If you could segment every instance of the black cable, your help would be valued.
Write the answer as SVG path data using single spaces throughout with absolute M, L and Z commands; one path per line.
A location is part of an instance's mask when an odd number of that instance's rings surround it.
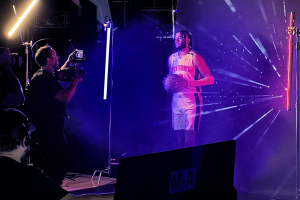
M 70 174 L 66 173 L 68 174 L 64 177 L 70 180 L 75 181 L 76 178 L 81 177 L 82 177 L 82 174 L 78 173 Z

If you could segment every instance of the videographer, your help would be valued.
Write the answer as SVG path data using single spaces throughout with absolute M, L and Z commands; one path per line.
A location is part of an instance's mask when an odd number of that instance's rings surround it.
M 11 68 L 12 62 L 10 53 L 10 49 L 6 48 L 0 47 L 0 93 L 1 107 L 4 106 L 8 106 L 10 107 L 15 106 L 19 106 L 23 104 L 25 100 L 23 92 L 23 90 L 18 79 L 13 72 Z
M 83 76 L 81 71 L 72 68 L 75 71 L 73 80 L 67 88 L 63 88 L 54 76 L 55 71 L 59 68 L 59 61 L 58 63 L 59 56 L 57 56 L 56 51 L 51 46 L 47 45 L 38 49 L 35 55 L 35 59 L 37 63 L 41 68 L 32 76 L 28 98 L 26 95 L 27 115 L 29 119 L 36 125 L 37 131 L 31 136 L 38 141 L 38 147 L 36 150 L 32 149 L 33 164 L 35 164 L 34 159 L 36 154 L 43 159 L 36 159 L 37 166 L 43 169 L 45 174 L 60 186 L 66 174 L 69 159 L 66 139 L 63 133 L 65 110 L 65 105 L 74 95 L 78 83 L 82 82 L 85 75 Z M 76 51 L 69 55 L 69 57 L 65 64 L 60 69 L 67 69 L 73 62 Z

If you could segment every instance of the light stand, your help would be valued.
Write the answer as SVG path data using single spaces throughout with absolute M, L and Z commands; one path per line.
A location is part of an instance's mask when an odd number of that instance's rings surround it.
M 30 82 L 29 79 L 30 81 L 29 74 L 29 57 L 28 59 L 29 52 L 29 48 L 27 47 L 32 47 L 32 41 L 29 42 L 31 43 L 26 42 L 21 44 L 25 46 L 26 62 L 26 86 L 27 88 L 30 84 Z
M 116 160 L 111 158 L 111 121 L 112 109 L 111 111 L 112 101 L 113 81 L 113 47 L 114 31 L 118 28 L 114 28 L 111 21 L 110 20 L 104 25 L 107 33 L 106 50 L 105 72 L 104 83 L 104 92 L 103 99 L 105 100 L 107 99 L 107 95 L 108 75 L 109 64 L 110 56 L 111 53 L 111 69 L 110 67 L 111 73 L 111 84 L 110 99 L 110 103 L 109 124 L 109 132 L 108 137 L 109 135 L 108 142 L 108 167 L 103 170 L 95 170 L 91 178 L 91 180 L 93 180 L 96 173 L 99 172 L 99 176 L 97 185 L 99 187 L 102 174 L 103 173 L 111 174 L 111 166 L 114 165 L 118 165 L 119 163 L 112 162 L 112 161 Z
M 296 199 L 300 199 L 299 192 L 300 181 L 299 170 L 299 154 L 300 156 L 299 147 L 299 110 L 300 106 L 299 95 L 299 57 L 300 57 L 299 53 L 300 47 L 299 43 L 300 29 L 294 26 L 295 13 L 293 11 L 291 14 L 291 24 L 288 30 L 288 31 L 290 35 L 290 44 L 293 41 L 291 37 L 295 36 L 296 34 L 296 41 L 295 45 L 296 49 L 296 95 L 296 101 L 295 105 L 296 111 Z M 289 57 L 292 58 L 292 54 L 293 52 L 291 47 L 291 52 L 289 52 Z M 292 59 L 290 59 L 289 63 L 289 67 L 292 67 Z
M 39 0 L 33 0 L 29 6 L 27 8 L 20 18 L 18 16 L 14 5 L 13 4 L 13 9 L 18 20 L 16 23 L 9 32 L 8 35 L 11 36 L 19 26 L 26 17 L 37 2 Z M 26 42 L 24 44 L 22 35 L 21 30 L 19 27 L 22 42 L 22 46 L 23 44 L 26 48 L 25 52 L 27 60 L 26 63 L 26 87 L 29 86 L 29 67 L 28 62 L 29 64 L 28 57 L 29 52 L 28 47 L 31 46 L 32 46 L 32 41 L 28 42 L 30 43 Z
M 26 46 L 25 47 L 26 61 L 26 86 L 27 88 L 30 84 L 29 77 L 29 57 L 28 59 L 29 52 L 29 48 L 27 47 L 32 47 L 32 42 L 31 40 L 28 44 L 28 42 L 24 42 L 23 39 L 21 29 L 19 28 L 21 40 L 22 41 L 22 45 Z M 17 14 L 15 6 L 13 4 L 13 9 L 15 14 L 18 19 L 19 19 L 18 15 Z
M 299 110 L 300 106 L 299 95 L 299 62 L 300 54 L 299 56 L 300 45 L 299 43 L 300 29 L 294 26 L 295 14 L 295 12 L 291 12 L 290 17 L 290 25 L 288 29 L 287 29 L 289 36 L 289 48 L 288 69 L 288 76 L 287 97 L 287 110 L 290 111 L 291 92 L 292 74 L 293 58 L 292 60 L 293 54 L 293 38 L 296 34 L 296 41 L 295 45 L 296 49 L 296 80 L 296 100 L 295 104 L 296 112 L 296 157 L 295 161 L 296 167 L 296 186 L 295 199 L 300 199 L 300 190 L 299 185 L 300 187 L 299 164 L 299 157 L 300 153 L 299 142 L 300 144 L 299 137 Z
M 299 131 L 299 110 L 300 106 L 299 95 L 299 60 L 300 55 L 299 54 L 300 48 L 299 39 L 300 33 L 300 29 L 298 28 L 296 28 L 296 36 L 297 40 L 296 45 L 297 55 L 297 64 L 296 68 L 297 72 L 296 79 L 296 139 L 297 143 L 296 161 L 296 179 L 297 177 L 296 184 L 296 195 L 297 199 L 300 199 L 300 190 L 299 185 L 300 187 L 299 165 L 299 160 L 300 150 L 299 146 L 300 144 L 299 138 L 300 140 Z
M 176 0 L 172 0 L 172 39 L 174 39 L 175 35 L 175 14 L 176 14 L 178 10 L 177 9 L 177 4 L 176 6 L 174 1 Z
M 31 40 L 28 44 L 28 42 L 24 42 L 23 39 L 22 35 L 21 28 L 19 28 L 20 35 L 22 43 L 23 44 L 20 44 L 25 46 L 26 62 L 26 84 L 25 88 L 26 88 L 30 85 L 29 76 L 29 57 L 28 59 L 29 52 L 29 48 L 27 47 L 32 47 L 32 42 Z M 31 159 L 30 161 L 30 156 L 28 156 L 27 161 L 27 165 L 28 165 L 32 166 Z M 19 19 L 18 15 L 17 14 L 15 6 L 13 4 L 13 9 L 15 14 L 18 19 Z M 30 145 L 28 145 L 28 150 L 30 153 Z M 30 139 L 31 138 L 31 134 L 29 134 Z

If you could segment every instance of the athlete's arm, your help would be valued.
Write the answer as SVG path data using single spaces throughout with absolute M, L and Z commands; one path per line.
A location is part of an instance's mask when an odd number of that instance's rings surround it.
M 172 56 L 173 55 L 169 56 L 168 61 L 168 74 L 171 74 L 171 66 L 172 60 Z
M 169 56 L 168 61 L 168 75 L 171 74 L 171 58 L 172 60 L 171 56 L 173 55 Z M 164 79 L 164 80 L 162 81 L 163 85 L 166 78 L 165 76 Z
M 200 73 L 205 77 L 199 80 L 191 81 L 189 86 L 199 86 L 212 85 L 214 82 L 214 78 L 203 57 L 202 57 L 196 53 L 194 53 L 193 60 L 194 65 L 198 68 L 200 72 Z

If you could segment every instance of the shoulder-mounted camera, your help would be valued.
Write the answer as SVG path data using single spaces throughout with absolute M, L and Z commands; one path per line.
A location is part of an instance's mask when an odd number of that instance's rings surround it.
M 81 68 L 67 68 L 69 69 L 60 70 L 56 71 L 54 76 L 55 76 L 56 79 L 60 81 L 69 82 L 73 82 L 76 76 L 76 74 L 82 78 L 82 80 L 85 80 L 86 75 L 85 71 Z

